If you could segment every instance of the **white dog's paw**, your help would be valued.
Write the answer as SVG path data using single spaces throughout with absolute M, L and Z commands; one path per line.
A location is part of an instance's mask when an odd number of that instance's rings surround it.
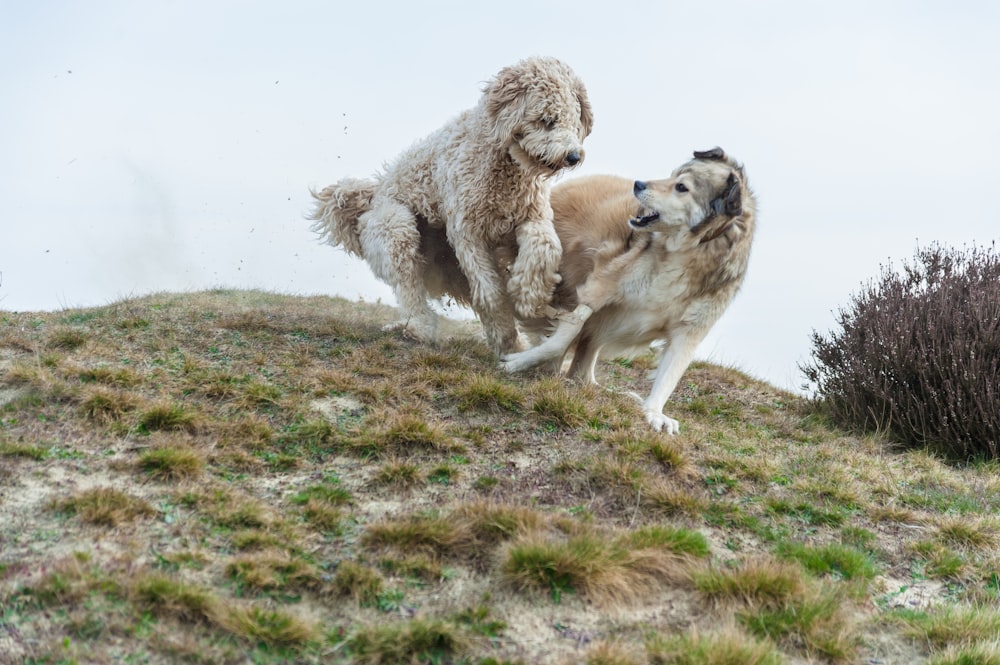
M 550 303 L 553 292 L 561 277 L 557 272 L 548 274 L 528 274 L 518 273 L 512 274 L 507 284 L 508 290 L 518 316 L 524 319 L 538 318 L 547 315 L 551 309 Z
M 675 435 L 679 433 L 679 422 L 659 412 L 648 410 L 645 413 L 646 420 L 655 431 L 661 431 L 671 435 Z
M 539 318 L 545 315 L 546 311 L 552 291 L 539 288 L 522 291 L 514 297 L 515 310 L 518 316 L 522 319 L 530 319 Z

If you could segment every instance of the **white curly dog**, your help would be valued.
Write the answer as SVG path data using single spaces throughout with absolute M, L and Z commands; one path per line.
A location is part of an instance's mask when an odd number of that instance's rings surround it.
M 551 176 L 580 163 L 584 157 L 583 142 L 592 129 L 593 116 L 585 86 L 567 65 L 554 58 L 535 57 L 502 69 L 485 87 L 480 102 L 401 154 L 373 179 L 345 178 L 317 193 L 315 207 L 309 217 L 323 241 L 364 258 L 378 278 L 392 286 L 405 319 L 398 324 L 420 340 L 438 342 L 438 318 L 429 300 L 446 295 L 472 307 L 482 322 L 487 341 L 498 355 L 521 349 L 515 319 L 542 315 L 559 280 L 558 269 L 562 253 L 549 200 Z

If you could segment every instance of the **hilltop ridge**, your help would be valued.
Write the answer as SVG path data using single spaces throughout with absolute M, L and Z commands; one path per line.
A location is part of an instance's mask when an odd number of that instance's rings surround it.
M 0 313 L 0 662 L 215 662 L 696 663 L 994 663 L 998 661 L 1000 482 L 994 466 L 954 468 L 922 452 L 900 452 L 879 437 L 857 437 L 832 428 L 809 401 L 722 366 L 694 363 L 665 409 L 683 428 L 676 438 L 650 431 L 630 391 L 646 391 L 653 356 L 601 364 L 599 378 L 609 391 L 540 374 L 506 376 L 469 322 L 454 322 L 451 342 L 436 349 L 381 329 L 395 314 L 391 307 L 332 298 L 218 290 L 191 294 L 156 294 L 99 307 L 47 313 Z

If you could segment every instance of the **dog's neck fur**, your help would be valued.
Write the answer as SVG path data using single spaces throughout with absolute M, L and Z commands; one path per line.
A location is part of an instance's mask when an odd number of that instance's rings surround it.
M 705 244 L 725 235 L 735 225 L 736 221 L 735 219 L 730 219 L 728 223 L 722 225 L 714 231 L 708 234 L 699 241 L 699 244 Z M 730 245 L 733 243 L 730 239 Z

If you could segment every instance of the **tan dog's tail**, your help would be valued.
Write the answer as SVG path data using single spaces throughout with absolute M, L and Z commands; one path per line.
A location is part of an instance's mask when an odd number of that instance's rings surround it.
M 320 235 L 322 241 L 335 246 L 341 246 L 350 253 L 363 257 L 358 228 L 358 217 L 370 209 L 372 200 L 376 187 L 376 181 L 369 179 L 345 178 L 317 192 L 311 189 L 312 196 L 317 200 L 315 206 L 308 218 L 313 220 L 312 230 Z

